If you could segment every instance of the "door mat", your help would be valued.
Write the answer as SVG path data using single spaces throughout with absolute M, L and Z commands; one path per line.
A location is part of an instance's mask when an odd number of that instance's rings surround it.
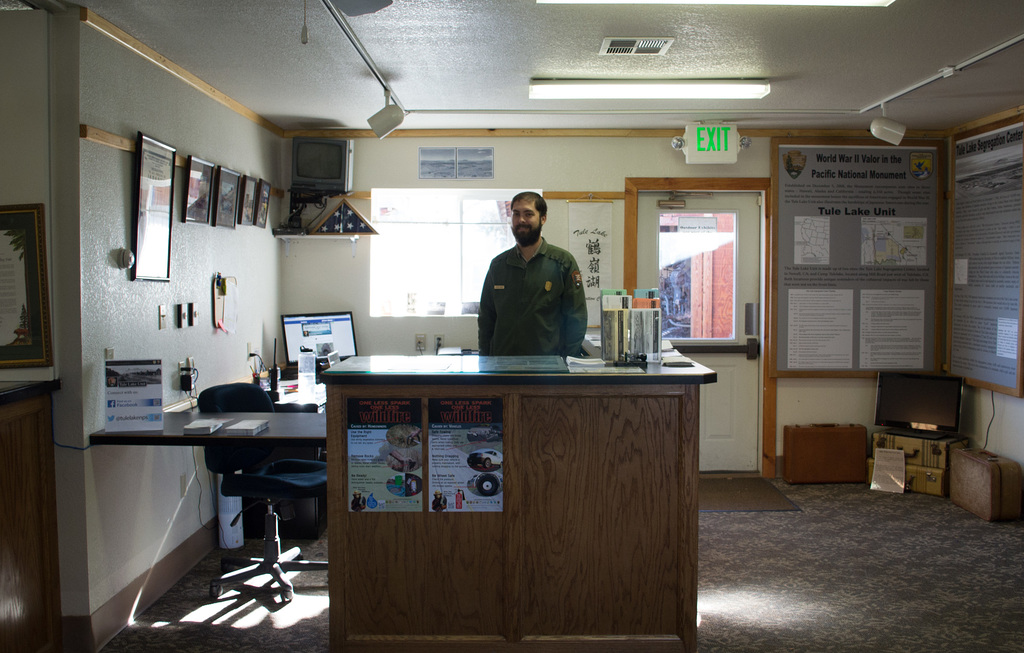
M 766 479 L 758 477 L 735 477 L 729 476 L 715 477 L 701 476 L 698 480 L 698 502 L 700 511 L 789 511 L 800 509 L 793 503 Z

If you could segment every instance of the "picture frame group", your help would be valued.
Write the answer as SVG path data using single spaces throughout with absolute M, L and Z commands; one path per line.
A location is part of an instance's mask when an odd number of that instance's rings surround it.
M 182 222 L 203 224 L 234 229 L 238 225 L 266 228 L 268 220 L 271 183 L 261 178 L 242 174 L 226 166 L 218 165 L 191 154 L 186 163 L 187 184 L 182 215 Z

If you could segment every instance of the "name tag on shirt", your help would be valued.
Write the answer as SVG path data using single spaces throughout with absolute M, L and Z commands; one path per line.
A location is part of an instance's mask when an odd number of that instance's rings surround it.
M 503 285 L 496 285 L 492 288 L 495 290 L 501 290 L 505 289 L 505 286 Z

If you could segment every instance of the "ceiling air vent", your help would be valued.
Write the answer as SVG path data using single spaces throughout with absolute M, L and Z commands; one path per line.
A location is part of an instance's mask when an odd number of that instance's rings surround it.
M 599 53 L 603 55 L 664 55 L 675 40 L 673 38 L 644 37 L 640 38 L 616 37 L 608 37 L 603 40 Z

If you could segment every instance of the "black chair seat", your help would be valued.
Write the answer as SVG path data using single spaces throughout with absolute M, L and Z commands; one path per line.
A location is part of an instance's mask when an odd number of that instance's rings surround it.
M 257 470 L 241 474 L 228 474 L 222 477 L 221 491 L 225 496 L 262 497 L 275 500 L 308 498 L 324 496 L 327 479 L 327 465 L 322 461 L 294 459 L 286 459 L 273 462 Z

